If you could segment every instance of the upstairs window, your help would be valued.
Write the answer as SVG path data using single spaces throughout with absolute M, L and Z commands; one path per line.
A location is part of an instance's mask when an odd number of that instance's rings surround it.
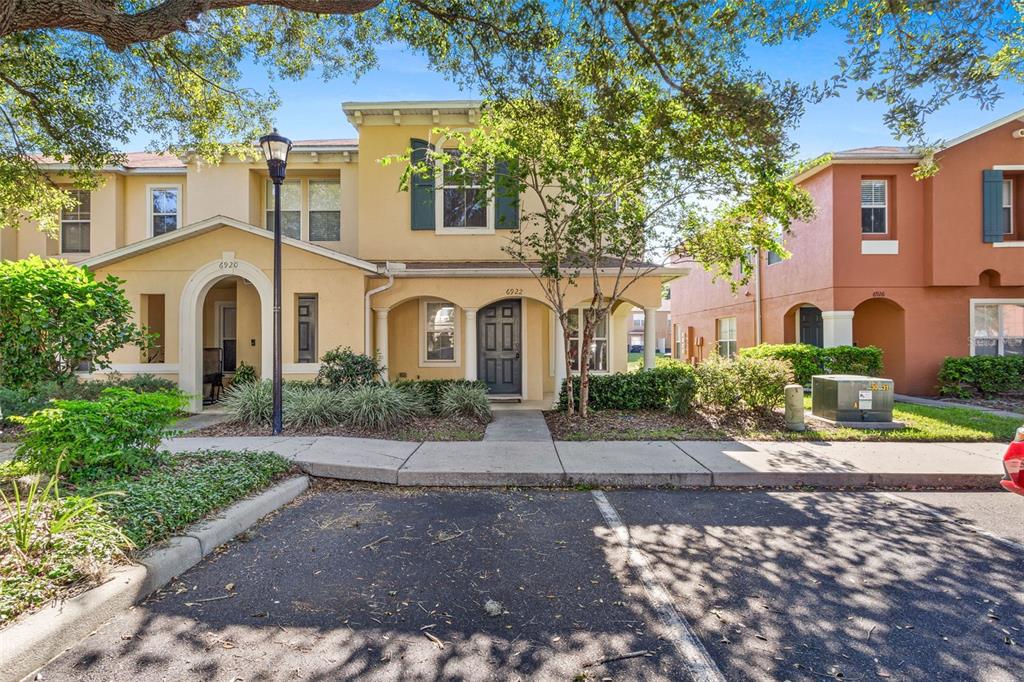
M 75 207 L 63 210 L 61 216 L 61 253 L 88 253 L 90 249 L 91 201 L 91 193 L 87 190 L 72 189 L 67 192 L 78 203 Z
M 444 228 L 477 230 L 488 229 L 488 201 L 479 175 L 467 172 L 460 164 L 461 151 L 448 148 L 445 152 L 448 158 L 444 164 L 442 176 L 442 216 Z
M 1002 182 L 1002 213 L 1001 217 L 1003 234 L 1011 234 L 1014 232 L 1013 225 L 1013 179 L 1004 179 Z
M 301 227 L 302 193 L 300 180 L 282 182 L 281 188 L 281 225 L 282 235 L 297 239 L 301 239 Z M 272 181 L 268 179 L 266 190 L 266 225 L 268 230 L 274 230 L 274 186 Z
M 335 180 L 310 180 L 308 185 L 309 197 L 309 241 L 339 241 L 341 232 L 340 217 L 341 195 L 340 181 Z
M 768 265 L 776 264 L 783 260 L 781 256 L 772 250 L 768 250 L 766 259 Z
M 735 316 L 726 318 L 721 318 L 716 321 L 718 350 L 719 355 L 724 358 L 731 358 L 735 356 L 737 352 L 737 329 Z
M 150 186 L 149 191 L 149 207 L 151 236 L 158 236 L 175 230 L 180 227 L 180 186 Z
M 887 181 L 878 179 L 861 181 L 861 202 L 862 234 L 884 234 L 888 231 L 887 216 Z

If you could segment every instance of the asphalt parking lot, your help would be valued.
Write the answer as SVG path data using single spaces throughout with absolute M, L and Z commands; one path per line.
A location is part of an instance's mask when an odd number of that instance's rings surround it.
M 990 682 L 1021 679 L 1024 669 L 1024 544 L 1024 500 L 1005 493 L 732 492 L 669 490 L 417 490 L 319 483 L 312 491 L 204 561 L 148 601 L 123 614 L 42 670 L 44 680 L 442 680 L 681 680 L 963 679 Z

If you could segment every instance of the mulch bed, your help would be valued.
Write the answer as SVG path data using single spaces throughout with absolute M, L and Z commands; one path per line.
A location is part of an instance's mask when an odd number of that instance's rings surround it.
M 953 407 L 959 405 L 973 407 L 983 407 L 1020 413 L 1024 413 L 1024 395 L 1006 395 L 988 398 L 978 397 L 974 397 L 967 399 L 962 399 L 945 397 L 938 399 L 944 402 L 950 403 Z
M 411 441 L 415 442 L 424 440 L 443 441 L 462 441 L 482 439 L 486 425 L 470 418 L 462 417 L 420 417 L 412 420 L 400 427 L 388 432 L 358 428 L 345 424 L 341 424 L 316 428 L 284 428 L 284 436 L 340 436 Z M 186 437 L 257 436 L 272 436 L 270 426 L 252 426 L 243 422 L 231 421 L 208 426 L 185 434 Z
M 675 416 L 664 411 L 651 410 L 622 411 L 618 410 L 592 410 L 586 420 L 557 411 L 546 411 L 544 415 L 554 440 L 631 440 L 640 438 L 648 440 L 715 440 L 743 436 L 756 432 L 770 432 L 785 431 L 785 423 L 782 414 L 748 410 L 728 412 L 696 411 L 685 417 Z

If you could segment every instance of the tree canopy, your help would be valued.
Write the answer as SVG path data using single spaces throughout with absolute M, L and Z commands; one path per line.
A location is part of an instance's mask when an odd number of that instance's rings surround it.
M 542 87 L 551 75 L 597 75 L 626 65 L 651 75 L 666 97 L 680 99 L 697 117 L 729 111 L 749 111 L 741 120 L 751 138 L 790 130 L 805 103 L 855 87 L 860 97 L 885 104 L 887 125 L 899 137 L 921 146 L 929 144 L 923 124 L 929 114 L 953 99 L 972 98 L 988 108 L 999 101 L 1006 83 L 1020 84 L 1024 54 L 1020 3 L 995 0 L 830 0 L 820 3 L 787 0 L 706 2 L 670 0 L 572 0 L 563 4 L 532 0 L 35 0 L 5 1 L 0 8 L 0 225 L 14 225 L 23 213 L 46 229 L 55 229 L 57 210 L 72 200 L 48 182 L 37 166 L 41 157 L 68 164 L 78 185 L 95 183 L 94 171 L 116 161 L 131 135 L 144 130 L 154 138 L 153 148 L 192 153 L 215 163 L 226 153 L 252 154 L 252 141 L 268 129 L 278 102 L 272 87 L 256 90 L 242 86 L 242 71 L 255 64 L 273 78 L 301 78 L 315 71 L 325 78 L 356 77 L 377 65 L 375 47 L 399 43 L 426 57 L 437 71 L 477 88 L 488 98 L 506 99 Z M 829 27 L 843 37 L 833 76 L 820 83 L 796 83 L 769 77 L 750 62 L 748 48 L 803 40 Z

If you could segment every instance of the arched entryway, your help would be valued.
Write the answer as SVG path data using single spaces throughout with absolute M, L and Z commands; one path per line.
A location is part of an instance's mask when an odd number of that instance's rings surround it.
M 801 303 L 791 307 L 784 316 L 784 343 L 803 343 L 820 347 L 824 346 L 824 337 L 822 311 L 817 307 L 811 304 Z
M 216 333 L 207 336 L 204 321 L 217 325 L 217 310 L 223 312 L 224 306 L 216 306 L 216 300 L 228 301 L 233 297 L 237 304 L 240 287 L 253 286 L 259 309 L 259 365 L 256 369 L 259 375 L 272 365 L 272 282 L 256 265 L 233 258 L 233 254 L 225 254 L 221 260 L 210 262 L 193 273 L 183 290 L 180 307 L 179 357 L 180 361 L 179 386 L 190 398 L 190 407 L 193 412 L 202 411 L 204 349 L 215 347 L 207 344 L 217 342 Z M 216 288 L 216 292 L 210 301 L 214 306 L 208 306 L 208 297 Z M 241 296 L 251 301 L 252 297 L 243 291 Z M 250 344 L 250 338 L 246 337 L 242 342 Z M 223 292 L 231 291 L 231 297 Z
M 885 298 L 872 298 L 861 303 L 854 309 L 853 326 L 853 338 L 855 345 L 862 347 L 872 345 L 882 348 L 884 369 L 883 376 L 893 379 L 897 391 L 901 390 L 905 380 L 905 325 L 903 308 L 893 301 Z

